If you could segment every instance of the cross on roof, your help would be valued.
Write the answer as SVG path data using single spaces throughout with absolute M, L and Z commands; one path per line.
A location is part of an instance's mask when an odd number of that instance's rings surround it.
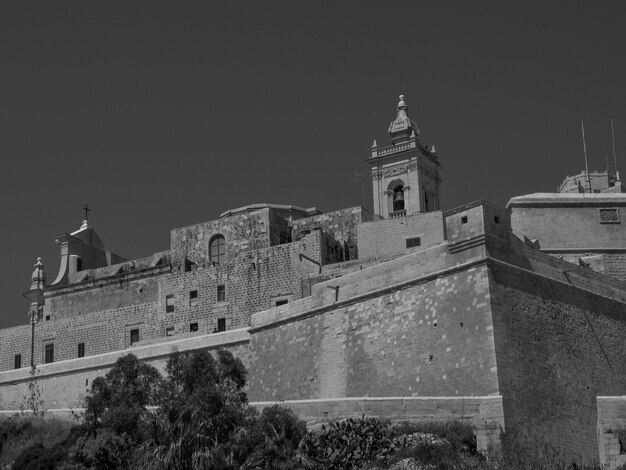
M 83 208 L 83 209 L 85 212 L 85 220 L 88 220 L 88 211 L 89 213 L 91 209 L 89 209 L 87 203 Z

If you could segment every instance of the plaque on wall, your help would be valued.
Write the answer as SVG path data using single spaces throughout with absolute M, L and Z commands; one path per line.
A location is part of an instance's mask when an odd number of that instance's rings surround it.
M 612 224 L 613 223 L 620 223 L 620 219 L 619 212 L 618 208 L 607 208 L 605 209 L 600 209 L 600 223 Z

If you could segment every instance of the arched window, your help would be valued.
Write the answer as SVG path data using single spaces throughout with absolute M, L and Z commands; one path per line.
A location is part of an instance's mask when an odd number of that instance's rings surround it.
M 399 211 L 405 209 L 404 198 L 404 194 L 403 185 L 398 185 L 393 190 L 393 211 Z
M 224 236 L 220 235 L 215 235 L 211 240 L 209 244 L 209 259 L 211 263 L 219 264 L 224 261 L 225 257 L 226 249 L 225 244 L 225 240 Z

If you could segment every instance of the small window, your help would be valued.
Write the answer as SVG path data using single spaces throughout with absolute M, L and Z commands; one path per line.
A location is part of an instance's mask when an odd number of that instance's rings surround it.
M 414 237 L 412 238 L 407 238 L 406 241 L 406 248 L 408 248 L 417 247 L 421 245 L 421 241 L 420 237 Z
M 190 326 L 190 332 L 197 332 L 198 330 L 198 323 L 191 323 Z
M 226 300 L 225 285 L 222 284 L 217 286 L 217 302 L 223 302 Z
M 22 359 L 21 354 L 16 354 L 14 358 L 14 368 L 16 369 L 20 369 L 22 366 Z
M 78 343 L 78 353 L 77 357 L 81 358 L 85 356 L 85 343 Z
M 139 342 L 139 329 L 132 329 L 134 330 L 130 330 L 130 344 L 131 346 L 136 343 Z
M 45 348 L 44 363 L 50 363 L 54 362 L 54 344 L 50 343 L 45 345 Z
M 219 318 L 217 322 L 217 331 L 220 332 L 226 331 L 226 319 L 224 318 Z
M 495 224 L 499 224 L 500 223 L 500 219 L 499 216 L 494 216 L 494 222 Z
M 279 306 L 284 305 L 288 303 L 288 299 L 282 299 L 280 300 L 276 300 L 275 305 L 275 306 Z
M 172 294 L 168 295 L 166 295 L 166 311 L 167 313 L 171 313 L 174 312 L 175 308 L 174 307 L 174 295 Z
M 50 321 L 50 315 L 46 315 L 45 317 L 45 321 Z
M 173 336 L 174 334 L 174 327 L 167 327 L 166 330 L 166 336 Z
M 466 216 L 462 216 L 461 219 L 461 223 L 463 224 L 467 224 L 468 222 L 468 217 Z
M 197 290 L 193 290 L 189 292 L 189 305 L 190 307 L 194 307 L 198 305 L 198 292 Z
M 76 261 L 76 271 L 79 272 L 83 270 L 83 267 L 82 258 L 77 258 Z
M 214 264 L 221 264 L 224 260 L 226 251 L 225 246 L 225 237 L 221 235 L 217 235 L 212 238 L 209 244 L 209 261 Z

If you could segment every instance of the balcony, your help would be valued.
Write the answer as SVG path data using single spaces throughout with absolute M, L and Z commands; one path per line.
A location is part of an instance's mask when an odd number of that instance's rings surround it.
M 389 214 L 389 218 L 393 218 L 402 217 L 406 216 L 406 209 L 401 209 L 403 210 L 398 210 L 390 212 Z

